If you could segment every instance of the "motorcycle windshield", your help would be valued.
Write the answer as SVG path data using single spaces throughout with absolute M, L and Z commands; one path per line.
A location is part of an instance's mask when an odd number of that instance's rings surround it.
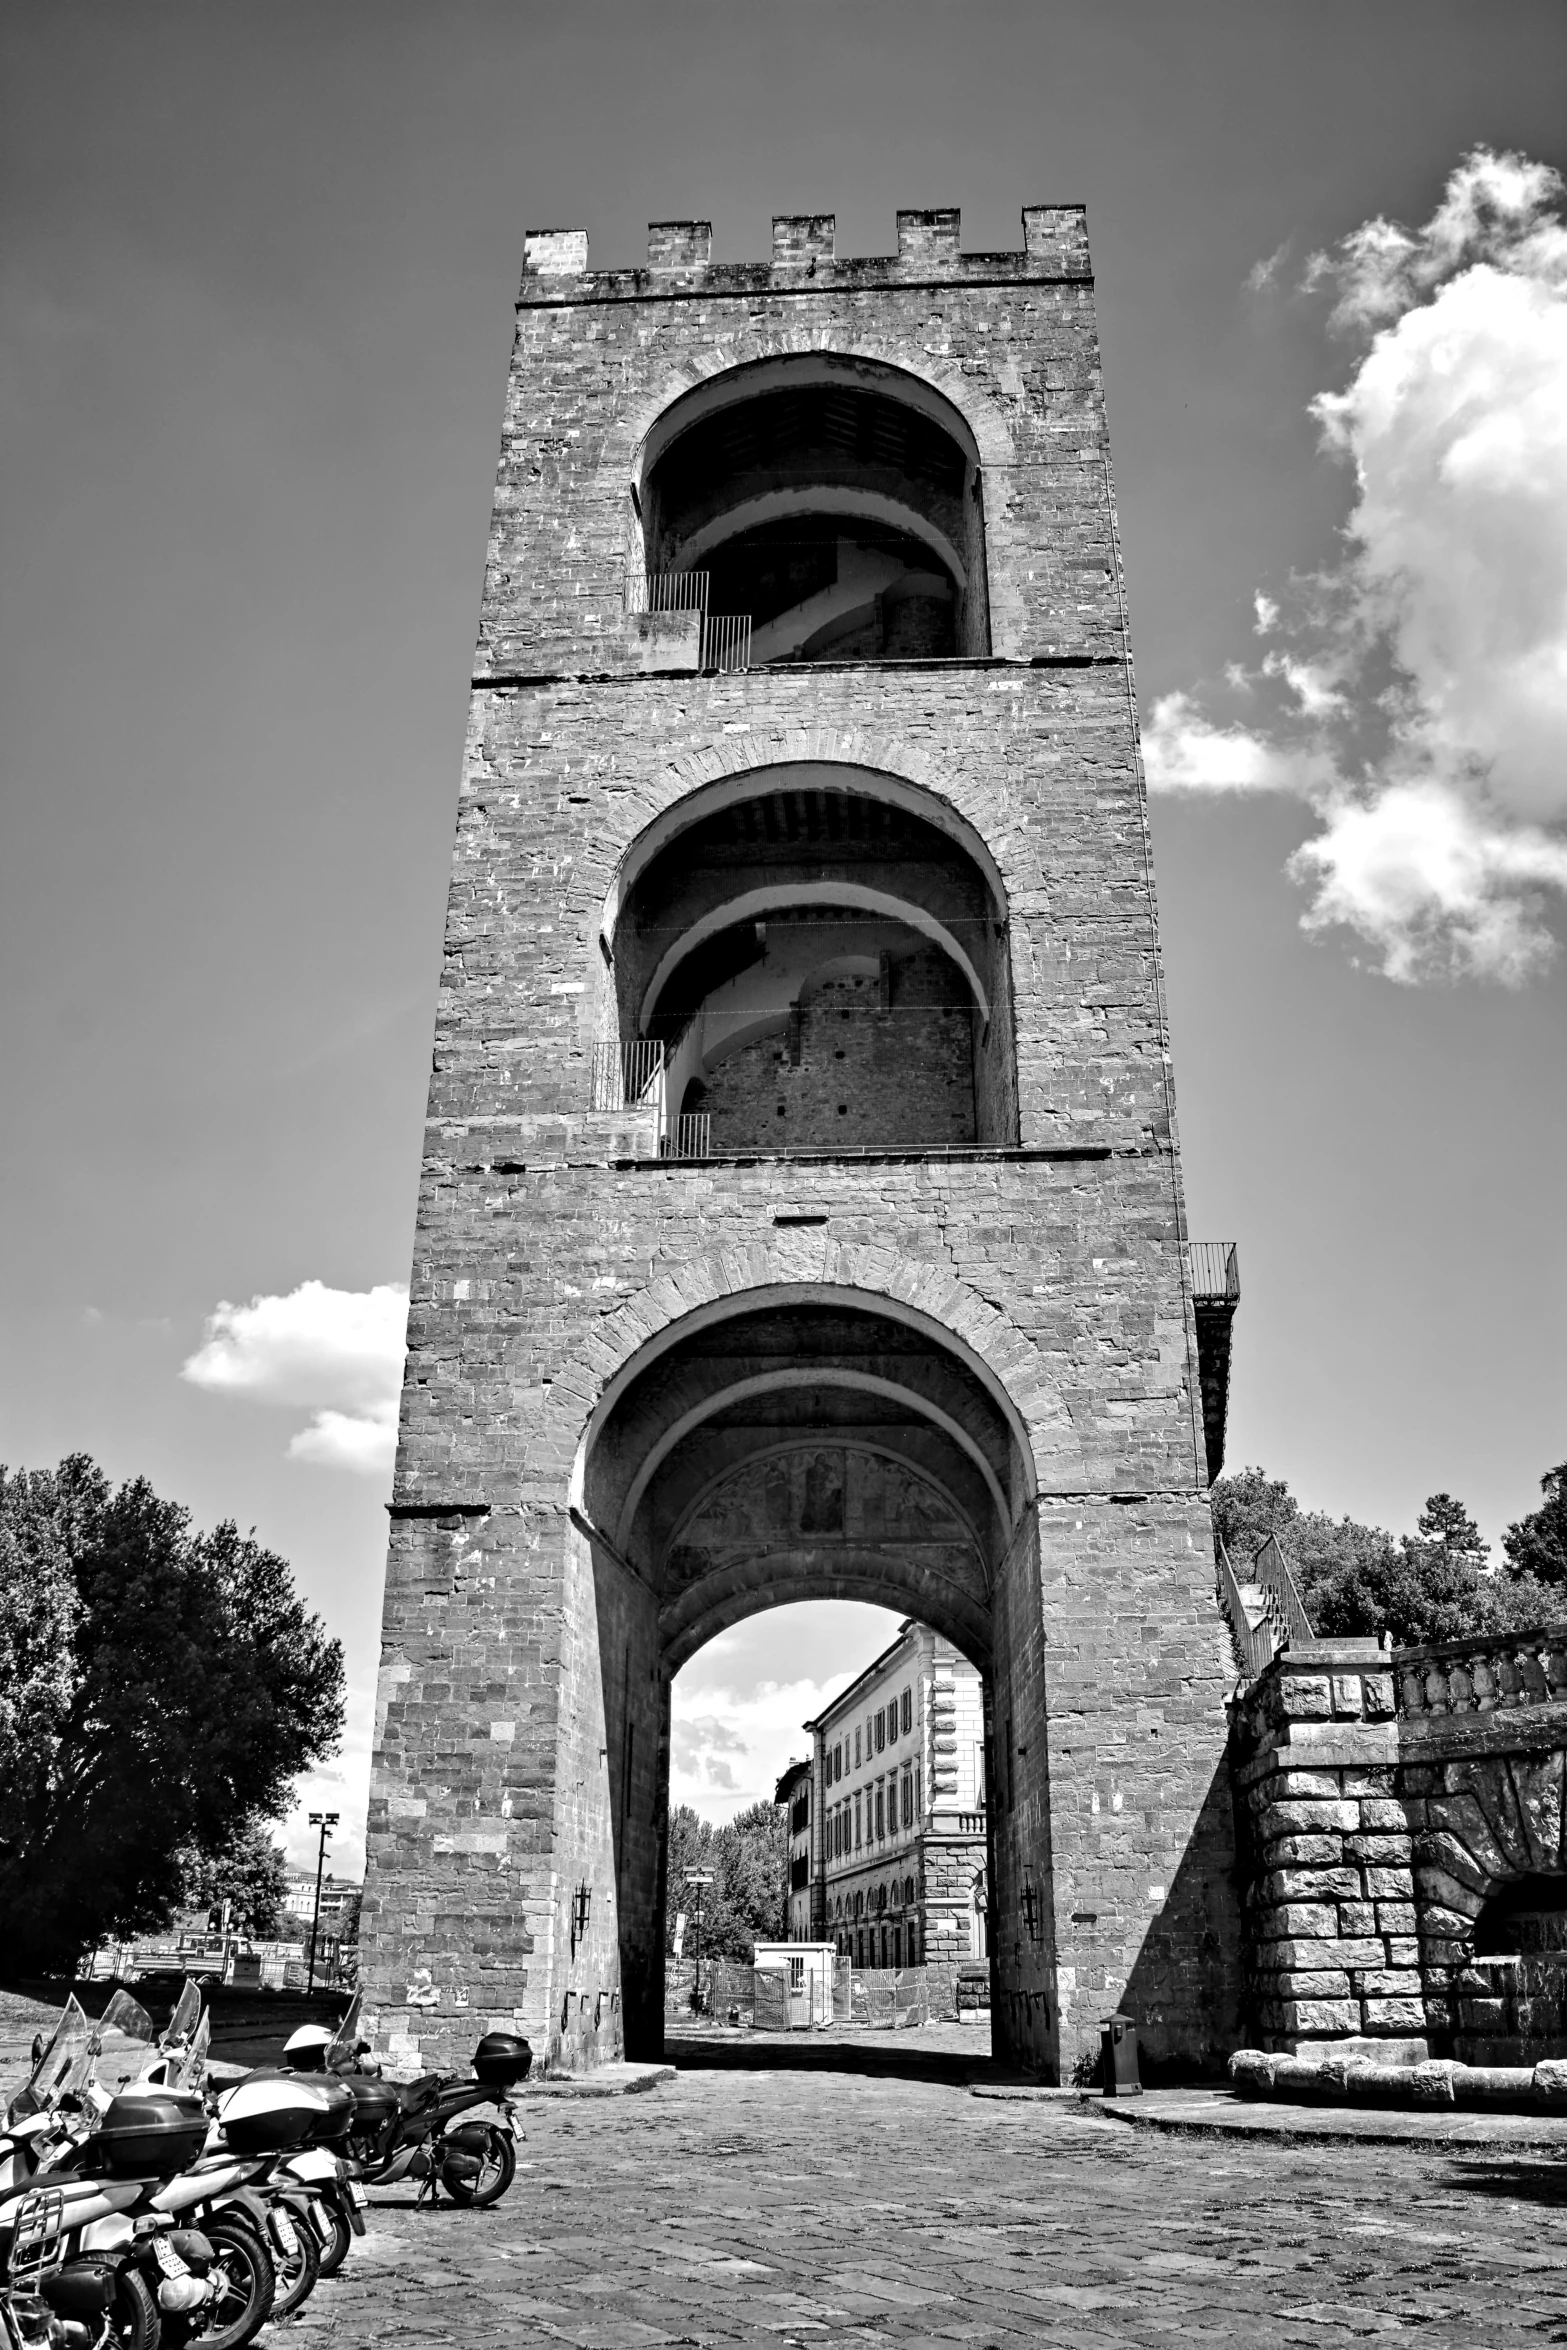
M 35 2063 L 26 2088 L 34 2101 L 31 2111 L 53 2108 L 68 2092 L 79 2096 L 90 2073 L 92 2028 L 77 1999 L 72 1994 L 44 2050 Z
M 163 2035 L 163 2044 L 167 2047 L 188 2045 L 201 2020 L 203 2011 L 202 1997 L 194 1981 L 187 1977 Z
M 199 2090 L 204 2083 L 211 2036 L 210 2011 L 203 2011 L 190 2037 L 188 2046 L 171 2054 L 167 2078 L 171 2087 Z
M 91 2078 L 113 2096 L 141 2075 L 158 2038 L 149 2014 L 123 1989 L 114 1993 L 92 2033 Z
M 327 2070 L 352 2071 L 356 2066 L 355 2051 L 359 2034 L 359 2024 L 363 2001 L 363 1991 L 355 1991 L 347 2010 L 325 2052 L 325 2065 Z

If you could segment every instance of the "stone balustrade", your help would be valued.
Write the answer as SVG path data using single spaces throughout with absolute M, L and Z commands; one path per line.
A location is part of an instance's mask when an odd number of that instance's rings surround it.
M 1567 1625 L 1557 1625 L 1526 1632 L 1427 1644 L 1394 1652 L 1398 1715 L 1407 1719 L 1484 1714 L 1502 1708 L 1535 1705 L 1567 1699 Z

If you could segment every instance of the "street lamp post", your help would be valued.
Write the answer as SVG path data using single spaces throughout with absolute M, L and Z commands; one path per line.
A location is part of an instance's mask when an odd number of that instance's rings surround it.
M 313 1914 L 307 1977 L 307 1991 L 313 1991 L 314 1976 L 318 1938 L 325 1846 L 329 1836 L 338 1823 L 340 1815 L 334 1812 L 323 1813 L 313 1812 L 309 1814 L 309 1824 L 319 1830 L 318 1853 Z
M 701 1935 L 705 1890 L 714 1880 L 712 1872 L 686 1871 L 685 1884 L 696 1889 L 694 1920 L 695 1934 L 692 2004 L 693 2013 L 699 2013 L 701 1992 L 700 1977 Z

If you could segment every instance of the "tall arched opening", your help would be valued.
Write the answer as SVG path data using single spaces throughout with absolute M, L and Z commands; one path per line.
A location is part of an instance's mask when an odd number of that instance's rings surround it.
M 583 1965 L 599 1981 L 610 1958 L 618 1969 L 627 2053 L 645 2054 L 661 2045 L 670 1682 L 682 1664 L 718 1632 L 765 1609 L 799 1599 L 863 1599 L 917 1619 L 951 1642 L 984 1676 L 987 1740 L 992 1714 L 1022 1719 L 1026 1696 L 1010 1685 L 1019 1647 L 995 1642 L 997 1607 L 1038 1612 L 1033 1461 L 1021 1420 L 993 1374 L 957 1337 L 892 1299 L 824 1283 L 748 1290 L 687 1315 L 650 1339 L 604 1390 L 581 1443 L 571 1503 L 581 1573 L 592 1578 L 594 1654 L 577 1653 L 570 1698 L 589 1805 L 597 1782 L 602 1815 L 583 1821 L 586 1843 L 600 1851 L 605 1884 L 588 1890 L 614 1924 Z M 562 2055 L 589 2027 L 568 1983 L 558 2018 Z

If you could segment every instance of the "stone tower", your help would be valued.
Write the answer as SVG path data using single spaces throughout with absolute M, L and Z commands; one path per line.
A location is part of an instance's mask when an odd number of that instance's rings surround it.
M 714 263 L 707 223 L 655 223 L 643 269 L 590 273 L 585 233 L 527 236 L 462 782 L 422 1174 L 389 1564 L 364 1932 L 369 2013 L 394 2064 L 458 2054 L 489 2018 L 568 2067 L 659 2048 L 671 1676 L 717 1631 L 770 1605 L 812 1596 L 873 1600 L 934 1626 L 985 1674 L 992 2002 L 1004 2048 L 1049 2073 L 1070 2067 L 1122 2002 L 1154 2061 L 1210 2065 L 1234 2040 L 1236 1932 L 1224 1748 L 1229 1639 L 1216 1603 L 1207 1484 L 1222 1442 L 1225 1311 L 1193 1301 L 1090 263 L 1080 208 L 1026 208 L 1022 251 L 965 255 L 956 211 L 900 213 L 894 257 L 838 260 L 830 215 L 775 220 L 770 262 Z

